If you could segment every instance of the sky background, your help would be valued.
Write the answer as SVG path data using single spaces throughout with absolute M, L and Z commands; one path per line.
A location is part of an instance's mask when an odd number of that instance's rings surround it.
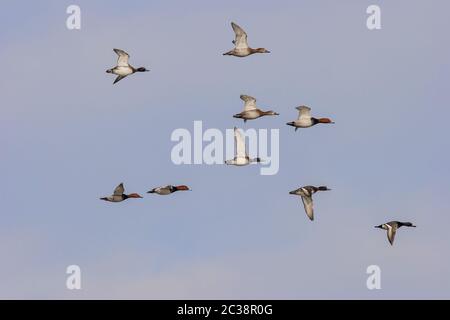
M 448 1 L 364 1 L 182 1 L 5 1 L 0 12 L 0 58 L 2 62 L 0 84 L 0 196 L 0 298 L 35 298 L 240 299 L 335 299 L 450 298 L 450 149 L 449 136 L 450 26 Z M 172 131 L 180 127 L 193 131 L 194 120 L 203 120 L 203 128 L 280 128 L 280 169 L 277 175 L 261 176 L 257 165 L 242 167 L 173 164 L 170 158 Z M 194 190 L 165 197 L 150 195 L 120 203 L 100 202 L 99 197 L 109 195 L 119 182 L 124 182 L 126 191 L 142 193 L 161 184 L 187 184 Z M 272 53 L 241 58 L 221 56 L 233 46 L 232 20 L 247 30 L 250 46 L 268 48 Z M 133 75 L 113 86 L 114 77 L 104 71 L 117 63 L 113 47 L 129 52 L 131 65 L 150 68 L 152 72 Z M 261 108 L 277 110 L 281 116 L 263 118 L 245 123 L 231 116 L 243 109 L 239 94 L 255 95 Z M 296 131 L 284 124 L 297 118 L 296 105 L 310 105 L 313 115 L 333 118 L 337 124 Z M 307 185 L 326 185 L 334 190 L 315 195 L 315 222 L 308 221 L 299 198 L 288 194 L 290 190 Z M 388 244 L 385 232 L 373 227 L 390 220 L 413 221 L 417 229 L 400 228 L 393 248 Z M 82 291 L 66 289 L 66 267 L 75 263 L 82 269 Z M 366 28 L 366 8 L 373 3 L 381 6 L 382 30 L 370 31 Z M 81 31 L 71 31 L 66 28 L 66 9 L 71 3 L 81 6 Z M 375 264 L 381 267 L 381 290 L 366 289 L 366 267 Z

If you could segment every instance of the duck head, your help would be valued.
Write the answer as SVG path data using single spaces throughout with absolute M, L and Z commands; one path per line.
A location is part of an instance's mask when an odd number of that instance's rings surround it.
M 147 72 L 151 70 L 149 70 L 144 67 L 140 67 L 136 69 L 136 72 Z
M 132 193 L 126 196 L 129 198 L 143 198 L 143 197 L 136 193 Z
M 177 186 L 174 186 L 174 191 L 189 191 L 192 189 L 189 189 L 189 187 L 185 185 L 181 185 Z
M 377 228 L 383 229 L 383 225 L 379 225 L 377 226 L 374 227 Z
M 253 50 L 255 53 L 270 53 L 270 51 L 264 48 L 257 48 Z
M 271 110 L 270 110 L 263 113 L 266 115 L 271 115 L 276 116 L 280 114 Z
M 334 123 L 331 119 L 327 118 L 321 118 L 317 119 L 318 121 L 318 123 L 329 123 L 334 124 Z
M 113 71 L 112 70 L 114 69 L 109 69 L 105 71 L 107 72 L 105 73 L 112 73 Z

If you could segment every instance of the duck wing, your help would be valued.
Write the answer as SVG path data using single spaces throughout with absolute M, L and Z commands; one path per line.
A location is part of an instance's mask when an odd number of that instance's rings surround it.
M 114 84 L 118 82 L 127 76 L 118 75 L 120 76 L 117 76 L 113 83 Z
M 389 241 L 391 245 L 393 245 L 396 233 L 397 226 L 391 226 L 390 224 L 386 224 L 387 228 L 387 233 L 388 241 Z
M 310 220 L 312 221 L 314 220 L 313 201 L 311 196 L 301 196 L 305 211 Z
M 242 100 L 245 102 L 244 107 L 244 111 L 247 111 L 254 110 L 257 108 L 256 105 L 256 99 L 253 97 L 246 95 L 241 95 L 240 98 Z
M 124 188 L 123 183 L 120 183 L 115 189 L 113 195 L 116 196 L 122 196 L 124 192 Z
M 128 59 L 129 61 L 129 54 L 124 51 L 120 49 L 113 49 L 114 51 L 118 56 L 117 66 L 121 67 L 125 67 L 129 66 Z
M 298 106 L 300 107 L 296 107 L 296 108 L 299 112 L 298 120 L 307 120 L 311 119 L 311 108 L 310 108 L 306 106 Z
M 239 26 L 233 22 L 231 24 L 233 29 L 235 33 L 235 42 L 234 40 L 235 48 L 238 49 L 247 49 L 248 47 L 247 39 L 247 35 L 245 31 Z
M 239 158 L 245 158 L 246 156 L 245 139 L 240 130 L 235 127 L 234 130 L 234 134 L 236 149 L 236 157 Z

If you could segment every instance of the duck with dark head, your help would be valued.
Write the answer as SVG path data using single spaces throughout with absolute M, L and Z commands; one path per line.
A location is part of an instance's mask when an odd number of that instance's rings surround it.
M 124 51 L 120 49 L 113 49 L 114 51 L 118 56 L 117 66 L 113 68 L 106 70 L 106 73 L 111 73 L 117 75 L 116 80 L 112 83 L 114 84 L 118 82 L 128 76 L 137 72 L 146 72 L 151 71 L 143 67 L 135 68 L 129 64 L 128 59 L 129 61 L 129 54 Z

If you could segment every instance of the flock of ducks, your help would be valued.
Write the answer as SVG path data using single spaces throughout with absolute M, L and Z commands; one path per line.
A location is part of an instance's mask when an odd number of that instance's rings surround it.
M 243 58 L 258 53 L 271 53 L 266 48 L 253 48 L 249 47 L 247 39 L 247 33 L 239 26 L 232 21 L 231 25 L 235 34 L 235 40 L 232 41 L 234 48 L 222 55 L 239 57 Z M 235 154 L 234 158 L 224 162 L 228 165 L 243 166 L 253 163 L 259 163 L 263 161 L 258 157 L 253 159 L 248 156 L 244 137 L 238 128 L 234 127 L 235 150 Z M 137 72 L 145 72 L 150 71 L 144 67 L 135 68 L 129 64 L 129 54 L 120 49 L 113 49 L 118 56 L 117 65 L 113 68 L 107 70 L 106 73 L 111 73 L 117 76 L 113 83 L 114 84 L 128 76 Z M 234 118 L 243 119 L 244 123 L 248 120 L 253 120 L 265 116 L 277 116 L 280 114 L 271 110 L 267 111 L 263 111 L 257 107 L 255 98 L 248 95 L 241 95 L 240 99 L 244 101 L 244 110 L 237 114 L 233 115 Z M 296 108 L 299 112 L 298 119 L 287 123 L 287 125 L 294 127 L 296 132 L 299 128 L 308 128 L 320 124 L 335 124 L 330 118 L 316 118 L 311 116 L 311 108 L 304 106 L 300 106 Z M 313 198 L 312 197 L 317 191 L 327 191 L 332 190 L 325 186 L 321 186 L 317 187 L 308 185 L 289 192 L 289 194 L 300 196 L 302 200 L 306 214 L 312 222 L 314 219 Z M 391 221 L 374 227 L 386 230 L 389 243 L 393 245 L 396 232 L 401 226 L 410 227 L 417 227 L 410 222 Z M 115 189 L 112 195 L 100 198 L 102 200 L 112 202 L 121 202 L 130 198 L 144 198 L 137 193 L 125 194 L 124 183 L 120 183 Z M 190 191 L 191 189 L 185 185 L 168 185 L 154 188 L 146 193 L 155 193 L 159 195 L 168 195 L 178 191 Z
M 132 198 L 144 198 L 137 193 L 125 194 L 124 191 L 124 187 L 122 182 L 114 189 L 113 195 L 105 197 L 99 199 L 102 200 L 112 202 L 121 202 L 127 199 Z M 171 185 L 165 185 L 167 186 L 155 187 L 146 193 L 155 193 L 161 195 L 168 195 L 177 191 L 190 191 L 191 189 L 184 185 L 175 186 Z

